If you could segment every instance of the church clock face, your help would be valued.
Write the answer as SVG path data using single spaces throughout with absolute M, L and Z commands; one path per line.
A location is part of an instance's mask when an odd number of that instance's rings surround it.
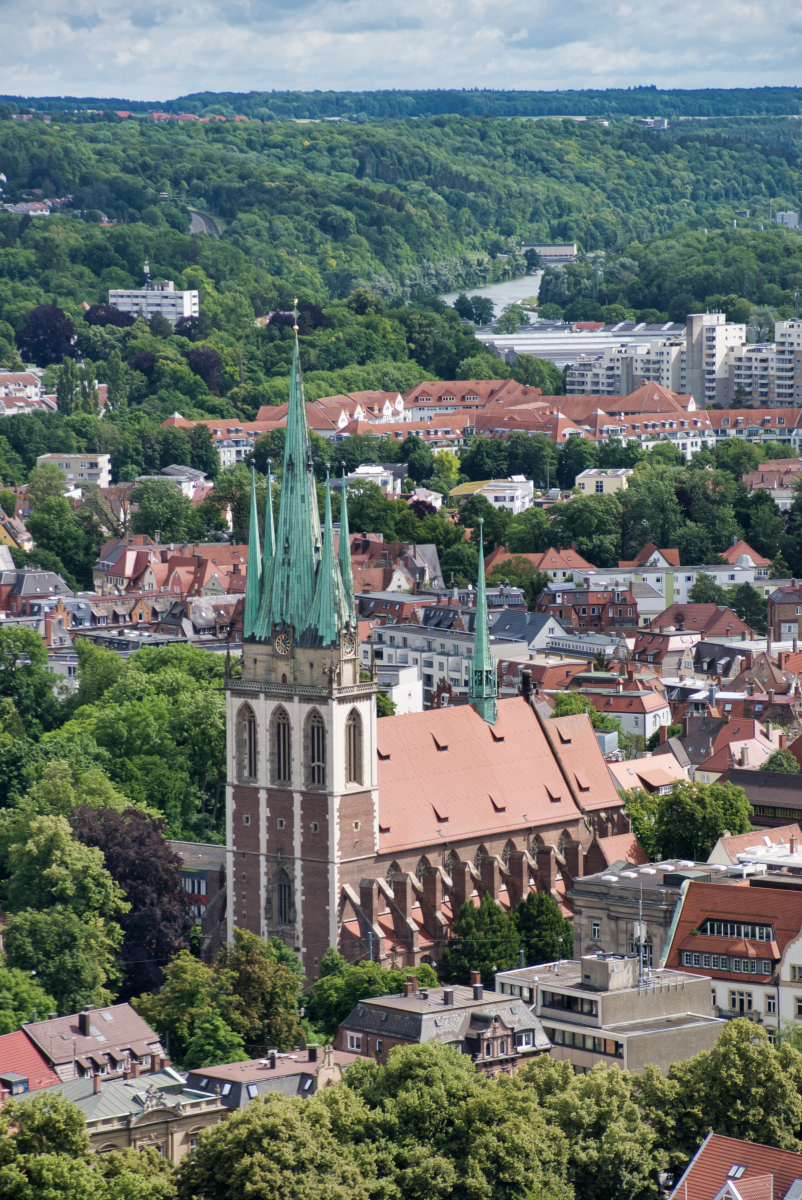
M 343 645 L 344 653 L 348 656 L 353 656 L 356 652 L 356 637 L 352 634 L 347 634 L 343 640 Z
M 289 654 L 291 646 L 291 641 L 289 633 L 283 632 L 276 635 L 274 643 L 276 652 L 282 655 L 286 655 Z

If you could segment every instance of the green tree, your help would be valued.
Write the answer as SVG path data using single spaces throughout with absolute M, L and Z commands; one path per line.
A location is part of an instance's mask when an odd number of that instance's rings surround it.
M 558 906 L 552 897 L 544 892 L 530 892 L 518 905 L 514 913 L 514 921 L 528 965 L 573 958 L 573 929 L 571 923 L 563 917 Z
M 53 677 L 47 670 L 48 656 L 43 640 L 35 631 L 22 627 L 0 628 L 0 695 L 11 700 L 27 731 L 35 733 L 51 727 L 57 719 L 57 708 L 53 692 Z
M 800 773 L 800 765 L 790 750 L 778 749 L 768 756 L 762 767 L 762 771 L 790 774 L 796 774 Z
M 102 530 L 95 519 L 87 512 L 76 512 L 71 502 L 64 496 L 45 498 L 31 514 L 27 522 L 28 529 L 40 549 L 58 555 L 68 572 L 84 585 L 90 585 L 92 578 L 92 565 L 96 561 L 103 538 Z
M 123 894 L 106 869 L 102 852 L 81 844 L 72 834 L 69 823 L 61 816 L 36 816 L 11 823 L 15 834 L 22 834 L 21 840 L 10 841 L 5 853 L 9 874 L 3 885 L 4 898 L 9 911 L 18 913 L 25 909 L 40 910 L 58 906 L 71 910 L 79 917 L 114 917 L 131 909 Z
M 137 1012 L 163 1037 L 168 1034 L 172 1055 L 181 1062 L 198 1026 L 212 1012 L 221 1011 L 220 1006 L 227 996 L 231 986 L 230 977 L 222 974 L 193 956 L 188 950 L 181 950 L 165 968 L 165 981 L 158 993 L 147 993 L 134 999 L 132 1003 Z
M 132 493 L 131 499 L 139 508 L 131 517 L 131 528 L 134 533 L 154 536 L 158 529 L 163 542 L 184 542 L 192 540 L 195 534 L 196 520 L 191 502 L 171 480 L 147 480 L 137 486 Z
M 800 1152 L 801 1145 L 797 1136 L 802 1120 L 802 1055 L 786 1043 L 773 1047 L 763 1027 L 743 1018 L 726 1023 L 713 1049 L 673 1064 L 663 1078 L 655 1067 L 647 1066 L 641 1075 L 632 1077 L 632 1090 L 644 1116 L 657 1135 L 659 1143 L 669 1153 L 670 1165 L 675 1170 L 684 1168 L 709 1131 L 736 1138 Z
M 630 820 L 637 840 L 651 862 L 658 861 L 662 856 L 656 825 L 660 798 L 656 795 L 638 788 L 623 792 L 626 813 Z
M 361 999 L 401 993 L 406 978 L 413 976 L 417 978 L 421 986 L 437 986 L 437 976 L 431 967 L 425 964 L 415 968 L 400 970 L 384 969 L 377 962 L 361 961 L 352 965 L 341 958 L 339 962 L 332 963 L 337 969 L 322 975 L 310 993 L 306 1002 L 306 1012 L 311 1022 L 328 1039 L 333 1038 L 340 1023 L 345 1020 Z
M 520 555 L 515 555 L 494 565 L 487 577 L 488 586 L 496 587 L 506 583 L 523 589 L 528 609 L 535 612 L 538 598 L 551 580 L 547 572 L 541 571 L 527 558 Z
M 476 909 L 471 901 L 466 901 L 460 908 L 452 925 L 449 941 L 443 952 L 440 965 L 440 976 L 447 982 L 469 984 L 472 970 L 480 970 L 485 987 L 493 986 L 495 972 L 512 968 L 517 964 L 520 945 L 520 938 L 514 922 L 487 892 Z
M 566 503 L 554 506 L 553 527 L 554 543 L 561 546 L 571 546 L 575 543 L 577 552 L 588 561 L 599 567 L 613 567 L 617 565 L 621 552 L 621 503 L 617 495 L 577 495 Z
M 619 1197 L 623 1200 L 646 1200 L 659 1195 L 658 1176 L 666 1160 L 655 1132 L 644 1119 L 633 1096 L 632 1076 L 616 1068 L 597 1065 L 584 1076 L 575 1076 L 569 1062 L 555 1062 L 546 1055 L 524 1068 L 523 1077 L 528 1086 L 533 1087 L 547 1120 L 556 1124 L 565 1136 L 569 1147 L 567 1175 L 578 1196 L 592 1200 L 605 1200 L 609 1197 Z
M 563 373 L 549 360 L 526 354 L 518 354 L 509 372 L 510 376 L 518 382 L 525 385 L 539 388 L 544 396 L 565 394 L 565 381 Z
M 26 496 L 29 505 L 34 512 L 41 507 L 44 502 L 51 498 L 62 498 L 67 484 L 66 474 L 53 463 L 47 462 L 30 470 L 28 474 L 28 488 Z
M 690 859 L 694 861 L 706 861 L 713 848 L 725 829 L 734 834 L 748 832 L 751 827 L 752 809 L 742 789 L 730 783 L 709 785 L 689 782 L 675 785 L 669 793 L 659 798 L 655 822 L 655 834 L 660 850 L 660 857 Z
M 773 559 L 769 573 L 769 579 L 787 579 L 791 578 L 791 572 L 787 562 L 783 556 L 782 552 L 778 552 Z
M 275 1092 L 250 1102 L 246 1109 L 236 1112 L 201 1139 L 196 1152 L 184 1158 L 177 1172 L 177 1194 L 180 1200 L 245 1200 L 257 1195 L 263 1200 L 370 1200 L 377 1181 L 365 1181 L 353 1149 L 335 1139 L 326 1107 L 318 1100 L 288 1099 Z
M 554 533 L 551 521 L 543 509 L 532 507 L 517 515 L 513 516 L 509 523 L 507 531 L 507 547 L 512 555 L 535 553 L 542 553 L 551 547 L 554 537 Z
M 459 362 L 455 374 L 456 380 L 494 380 L 507 378 L 509 373 L 505 363 L 494 355 L 488 354 L 476 354 L 466 358 Z
M 182 1069 L 186 1071 L 228 1063 L 247 1060 L 248 1056 L 244 1051 L 244 1040 L 229 1026 L 217 1012 L 210 1011 L 198 1020 L 182 1061 Z
M 106 406 L 110 413 L 118 414 L 127 408 L 129 391 L 128 369 L 122 358 L 119 348 L 113 347 L 106 362 L 107 402 Z
M 594 442 L 582 436 L 572 436 L 564 444 L 559 453 L 557 473 L 557 482 L 562 489 L 569 490 L 574 488 L 576 476 L 586 469 L 596 466 L 598 462 L 598 450 Z
M 220 470 L 220 459 L 209 427 L 204 424 L 197 424 L 189 431 L 190 449 L 190 464 L 194 469 L 202 471 L 212 480 L 216 479 Z
M 66 415 L 70 415 L 75 412 L 80 394 L 80 375 L 79 370 L 73 358 L 63 358 L 61 366 L 58 371 L 58 381 L 56 387 L 58 410 Z
M 28 909 L 10 916 L 5 934 L 8 965 L 28 973 L 35 972 L 41 985 L 55 1000 L 58 1011 L 65 1013 L 75 1012 L 87 1005 L 95 1007 L 112 1003 L 120 979 L 117 956 L 122 940 L 122 932 L 115 923 L 96 917 L 80 917 L 70 908 L 57 906 L 40 912 Z
M 520 305 L 514 303 L 506 306 L 500 317 L 495 321 L 494 326 L 495 330 L 500 333 L 515 333 L 519 327 L 530 323 L 530 317 Z
M 767 628 L 767 601 L 763 595 L 749 583 L 744 583 L 736 585 L 726 591 L 726 603 L 736 614 L 746 624 L 756 633 L 765 635 Z
M 301 981 L 297 973 L 280 960 L 275 946 L 244 930 L 234 929 L 233 942 L 222 945 L 215 966 L 231 980 L 228 1020 L 231 1027 L 243 1037 L 246 1045 L 254 1054 L 263 1054 L 271 1047 L 286 1050 L 293 1049 L 303 1038 L 298 1012 L 301 993 Z
M 0 958 L 0 1034 L 12 1032 L 20 1028 L 24 1022 L 43 1018 L 48 1013 L 55 1010 L 55 1001 L 45 990 L 38 981 L 28 973 L 6 965 L 4 958 Z
M 712 603 L 718 605 L 726 605 L 726 589 L 720 586 L 711 575 L 700 572 L 688 593 L 689 600 L 693 603 Z

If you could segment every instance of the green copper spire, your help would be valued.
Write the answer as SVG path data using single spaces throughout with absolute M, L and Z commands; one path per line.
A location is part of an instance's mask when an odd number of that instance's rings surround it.
M 327 477 L 323 550 L 319 567 L 314 597 L 307 625 L 298 642 L 305 647 L 330 647 L 339 646 L 342 634 L 349 620 L 349 611 L 339 566 L 334 554 L 334 539 L 331 506 L 330 484 Z
M 243 637 L 248 638 L 253 635 L 254 627 L 258 614 L 260 598 L 260 583 L 262 568 L 259 541 L 259 524 L 256 497 L 256 486 L 255 471 L 252 466 L 250 518 L 244 614 L 243 619 Z
M 306 627 L 315 591 L 316 570 L 320 560 L 321 538 L 316 489 L 299 354 L 296 323 L 296 333 L 291 372 L 280 505 L 272 571 L 269 579 L 265 578 L 259 615 L 254 632 L 262 640 L 268 640 L 275 626 L 293 626 L 296 636 Z
M 474 653 L 472 658 L 469 700 L 483 719 L 491 725 L 496 724 L 497 714 L 497 680 L 495 666 L 490 655 L 484 560 L 483 555 L 483 521 L 480 517 L 479 558 L 476 616 L 474 639 Z
M 342 480 L 340 529 L 339 556 L 339 568 L 348 608 L 348 612 L 352 631 L 356 631 L 357 623 L 354 593 L 352 565 L 350 549 L 350 537 L 347 506 L 347 488 L 345 476 L 345 468 L 343 468 Z

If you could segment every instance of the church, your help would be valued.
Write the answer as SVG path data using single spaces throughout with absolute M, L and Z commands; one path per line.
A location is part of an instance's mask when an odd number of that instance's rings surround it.
M 296 332 L 277 527 L 268 503 L 261 540 L 256 500 L 252 492 L 241 678 L 227 680 L 227 924 L 268 938 L 276 935 L 300 954 L 309 980 L 316 978 L 324 952 L 334 946 L 352 962 L 367 958 L 402 967 L 438 961 L 459 905 L 488 893 L 509 911 L 532 889 L 548 890 L 561 905 L 573 879 L 628 856 L 633 840 L 620 798 L 586 715 L 545 719 L 527 696 L 499 699 L 489 643 L 484 573 L 480 554 L 470 704 L 377 720 L 376 681 L 361 674 L 344 488 L 337 555 L 327 484 L 324 527 L 321 531 Z

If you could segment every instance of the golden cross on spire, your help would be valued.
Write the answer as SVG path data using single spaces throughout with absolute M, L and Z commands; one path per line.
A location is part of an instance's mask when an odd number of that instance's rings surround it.
M 297 335 L 299 329 L 298 323 L 299 311 L 297 306 L 298 302 L 297 296 L 294 300 L 293 314 L 295 319 L 293 328 Z

